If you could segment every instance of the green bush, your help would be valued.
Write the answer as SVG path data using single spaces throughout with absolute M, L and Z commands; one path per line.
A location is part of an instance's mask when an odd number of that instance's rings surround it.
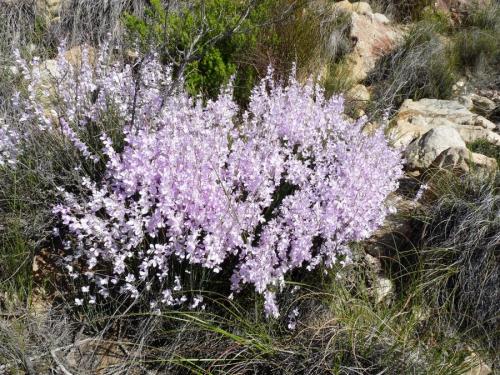
M 173 63 L 178 73 L 182 68 L 184 54 L 199 35 L 200 25 L 205 25 L 205 31 L 195 46 L 195 50 L 183 71 L 188 92 L 193 95 L 200 94 L 206 98 L 214 98 L 218 93 L 220 87 L 228 82 L 230 77 L 234 76 L 235 92 L 236 100 L 245 106 L 251 90 L 259 78 L 266 74 L 268 66 L 272 65 L 277 79 L 286 79 L 289 75 L 291 67 L 295 64 L 300 80 L 317 73 L 320 68 L 333 64 L 349 51 L 351 46 L 349 38 L 350 19 L 347 14 L 333 14 L 327 6 L 315 7 L 307 1 L 278 0 L 261 0 L 256 2 L 225 0 L 194 1 L 187 5 L 175 10 L 166 9 L 160 0 L 153 0 L 142 18 L 126 13 L 124 19 L 129 41 L 133 43 L 138 40 L 141 48 L 147 51 L 153 48 L 159 50 L 165 63 Z M 252 2 L 253 4 L 248 15 L 235 32 L 224 33 L 239 23 L 241 16 Z
M 166 8 L 160 0 L 151 0 L 142 18 L 126 13 L 123 19 L 131 42 L 139 41 L 141 47 L 145 50 L 152 48 L 159 50 L 165 63 L 173 63 L 178 72 L 182 70 L 188 92 L 193 95 L 200 94 L 207 98 L 216 97 L 221 86 L 227 84 L 231 76 L 235 76 L 240 102 L 249 94 L 249 87 L 253 86 L 256 74 L 247 66 L 241 66 L 241 56 L 255 49 L 260 24 L 265 21 L 273 2 L 269 0 L 259 1 L 256 5 L 248 1 L 216 0 L 201 1 L 195 0 L 174 10 Z M 243 17 L 249 9 L 248 17 Z M 187 53 L 189 61 L 185 61 Z

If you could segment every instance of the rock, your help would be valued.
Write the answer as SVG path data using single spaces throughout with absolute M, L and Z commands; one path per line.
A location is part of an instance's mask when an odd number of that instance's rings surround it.
M 57 59 L 49 59 L 40 63 L 40 81 L 36 88 L 40 103 L 44 109 L 45 116 L 53 121 L 51 122 L 57 122 L 58 117 L 55 109 L 57 106 L 56 83 L 61 77 L 62 73 L 58 64 Z M 65 52 L 64 55 L 67 61 L 77 73 L 80 70 L 82 61 L 82 52 L 84 47 L 80 46 L 76 46 Z M 96 54 L 95 49 L 87 46 L 88 56 L 90 64 L 94 64 Z
M 373 16 L 373 18 L 375 21 L 380 23 L 386 25 L 390 23 L 390 21 L 384 14 L 378 13 L 374 13 Z
M 370 291 L 372 296 L 376 303 L 388 302 L 390 300 L 394 293 L 395 288 L 394 284 L 390 279 L 383 275 L 383 271 L 382 266 L 380 259 L 369 254 L 364 254 L 364 261 L 366 265 L 370 271 L 370 280 L 371 284 Z
M 37 0 L 37 7 L 40 11 L 40 14 L 44 16 L 46 20 L 46 21 L 50 23 L 52 19 L 59 16 L 62 6 L 63 0 Z
M 496 109 L 497 105 L 494 101 L 489 99 L 486 97 L 475 94 L 470 95 L 471 102 L 472 100 L 473 106 L 472 111 L 476 113 L 484 116 L 488 116 Z
M 17 75 L 19 74 L 19 70 L 18 66 L 14 65 L 12 65 L 8 67 L 9 72 L 13 75 Z
M 376 62 L 381 56 L 386 54 L 391 51 L 402 37 L 402 32 L 400 28 L 389 25 L 389 20 L 383 14 L 373 14 L 371 7 L 367 2 L 357 2 L 341 1 L 333 4 L 334 11 L 348 13 L 351 18 L 351 24 L 349 37 L 353 44 L 352 51 L 346 56 L 347 60 L 346 65 L 349 66 L 349 78 L 354 82 L 360 82 L 366 78 L 368 74 L 375 66 Z
M 496 105 L 498 108 L 500 105 L 500 90 L 488 89 L 478 89 L 476 93 L 481 96 L 483 96 L 493 101 Z
M 469 94 L 468 93 L 468 87 L 466 79 L 462 78 L 456 82 L 452 87 L 452 92 L 454 97 L 456 97 Z
M 426 133 L 431 129 L 444 126 L 449 127 L 455 127 L 463 137 L 466 142 L 480 138 L 485 138 L 490 139 L 496 144 L 500 142 L 500 138 L 494 132 L 496 127 L 494 123 L 479 115 L 475 114 L 470 111 L 462 104 L 457 101 L 449 100 L 427 99 L 422 99 L 416 102 L 408 98 L 402 105 L 398 113 L 391 122 L 391 128 L 388 133 L 393 139 L 395 146 L 400 147 L 407 147 L 412 141 Z
M 500 146 L 500 134 L 494 131 L 477 126 L 464 125 L 462 126 L 456 127 L 463 139 L 466 143 L 470 143 L 474 142 L 478 140 L 485 140 L 494 145 Z
M 457 101 L 469 110 L 472 110 L 474 108 L 474 104 L 470 96 L 465 95 L 461 95 L 463 96 L 458 97 Z
M 438 117 L 445 118 L 460 125 L 477 125 L 492 129 L 494 128 L 494 124 L 478 115 L 472 113 L 466 108 L 458 102 L 452 100 L 422 99 L 418 101 L 413 101 L 410 99 L 404 102 L 400 110 L 404 112 L 411 112 L 429 117 Z
M 435 3 L 435 7 L 439 10 L 449 13 L 455 13 L 466 12 L 470 7 L 475 6 L 483 6 L 487 4 L 491 3 L 491 0 L 436 0 Z
M 366 263 L 368 267 L 373 273 L 378 274 L 382 272 L 382 266 L 379 258 L 377 258 L 369 254 L 365 254 L 364 257 L 365 263 Z
M 418 306 L 418 305 L 413 308 L 413 317 L 417 322 L 422 323 L 428 321 L 430 317 L 431 319 L 432 313 L 431 309 L 425 306 Z
M 350 37 L 354 44 L 353 50 L 347 57 L 348 65 L 351 70 L 350 77 L 355 82 L 359 82 L 365 79 L 370 71 L 374 68 L 378 59 L 392 50 L 402 35 L 400 30 L 378 21 L 371 17 L 356 13 L 352 13 L 351 18 L 351 28 Z
M 378 276 L 374 278 L 371 290 L 375 299 L 375 303 L 380 304 L 378 303 L 386 302 L 391 299 L 394 294 L 395 288 L 394 284 L 388 277 Z
M 465 173 L 469 172 L 470 168 L 473 167 L 480 168 L 488 172 L 493 172 L 498 168 L 496 160 L 481 154 L 471 152 L 470 150 L 463 148 L 451 147 L 442 152 L 432 163 L 433 167 L 460 171 Z
M 398 194 L 390 194 L 387 201 L 389 205 L 395 208 L 396 214 L 392 214 L 388 215 L 382 226 L 367 240 L 363 242 L 363 248 L 366 253 L 377 259 L 390 259 L 395 257 L 398 252 L 398 249 L 405 248 L 412 245 L 412 240 L 415 235 L 415 228 L 410 219 L 411 213 L 419 205 L 412 199 L 408 199 Z M 415 183 L 415 178 L 410 178 L 408 182 Z M 400 183 L 404 184 L 405 180 Z
M 430 130 L 420 137 L 412 142 L 407 148 L 405 152 L 405 157 L 407 165 L 410 169 L 424 169 L 429 167 L 433 162 L 442 152 L 451 147 L 466 148 L 466 145 L 459 133 L 454 127 L 448 126 L 440 126 Z
M 367 122 L 363 127 L 362 131 L 363 133 L 368 135 L 372 135 L 383 126 L 383 124 L 379 122 L 375 121 L 369 121 L 371 122 Z
M 354 111 L 354 115 L 358 118 L 364 115 L 366 107 L 371 97 L 370 93 L 364 85 L 358 84 L 353 87 L 345 94 L 346 104 L 350 108 Z

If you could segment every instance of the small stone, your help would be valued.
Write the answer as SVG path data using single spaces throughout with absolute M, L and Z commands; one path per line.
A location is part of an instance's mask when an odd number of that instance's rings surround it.
M 371 97 L 370 93 L 367 88 L 367 87 L 361 84 L 357 84 L 349 90 L 346 94 L 346 98 L 353 101 L 358 102 L 367 102 L 369 101 Z
M 19 68 L 17 66 L 13 65 L 8 67 L 10 68 L 9 69 L 10 73 L 14 75 L 18 75 L 19 73 Z
M 347 0 L 342 0 L 344 1 L 337 2 L 333 4 L 335 10 L 339 11 L 348 12 L 353 12 L 353 8 L 351 3 Z
M 369 268 L 373 273 L 378 274 L 382 271 L 382 266 L 379 258 L 377 258 L 367 253 L 366 253 L 364 257 L 365 258 L 365 262 Z
M 470 97 L 473 104 L 473 108 L 471 110 L 476 113 L 484 116 L 488 116 L 495 110 L 497 106 L 494 101 L 486 97 L 475 94 L 472 94 Z
M 381 23 L 385 25 L 390 24 L 390 20 L 383 14 L 379 13 L 374 13 L 373 16 L 374 21 Z
M 388 301 L 393 296 L 395 288 L 393 282 L 389 279 L 383 276 L 377 276 L 373 281 L 372 289 L 375 300 L 377 304 Z

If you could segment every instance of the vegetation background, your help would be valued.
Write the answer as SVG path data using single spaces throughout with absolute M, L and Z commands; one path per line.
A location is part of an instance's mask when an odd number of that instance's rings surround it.
M 398 193 L 412 203 L 421 185 L 428 186 L 420 200 L 400 209 L 390 220 L 397 224 L 365 242 L 353 244 L 354 264 L 328 272 L 291 274 L 280 302 L 283 312 L 279 319 L 265 319 L 260 298 L 251 292 L 233 300 L 217 292 L 217 285 L 204 284 L 203 294 L 208 307 L 198 311 L 174 309 L 152 314 L 148 309 L 119 298 L 104 306 L 75 307 L 72 302 L 77 287 L 62 275 L 56 262 L 62 247 L 52 236 L 54 220 L 51 208 L 57 199 L 56 187 L 80 189 L 76 167 L 83 161 L 56 137 L 43 136 L 30 138 L 15 170 L 0 165 L 0 374 L 164 374 L 482 374 L 499 370 L 500 254 L 500 178 L 497 172 L 486 174 L 478 170 L 458 175 L 452 171 L 431 169 L 418 176 L 406 175 Z M 95 46 L 108 40 L 119 57 L 134 62 L 136 49 L 142 54 L 157 52 L 163 61 L 173 64 L 176 77 L 191 95 L 207 101 L 218 96 L 220 88 L 233 78 L 236 89 L 235 98 L 243 108 L 248 104 L 250 91 L 272 64 L 276 79 L 285 81 L 294 66 L 301 81 L 311 76 L 330 94 L 348 93 L 357 83 L 348 76 L 352 66 L 350 55 L 357 44 L 351 39 L 352 17 L 346 12 L 333 11 L 334 1 L 298 0 L 119 0 L 113 1 L 63 0 L 54 14 L 52 1 L 22 0 L 0 0 L 0 122 L 9 123 L 15 111 L 11 100 L 16 91 L 25 90 L 14 67 L 13 49 L 18 47 L 25 58 L 54 59 L 62 39 L 69 48 L 85 44 Z M 395 48 L 379 58 L 363 83 L 372 89 L 362 111 L 374 122 L 395 114 L 405 99 L 451 99 L 458 80 L 465 77 L 470 85 L 487 90 L 500 90 L 500 6 L 495 2 L 474 2 L 465 12 L 446 12 L 425 0 L 371 0 L 371 9 L 384 14 L 405 33 Z M 469 149 L 500 161 L 499 147 L 480 139 L 469 144 Z M 358 103 L 345 98 L 349 114 L 359 113 Z M 113 134 L 114 119 L 111 113 L 104 126 Z M 498 122 L 499 110 L 497 106 L 488 119 Z M 103 173 L 98 164 L 90 173 Z M 192 278 L 204 280 L 204 274 L 195 274 Z M 192 291 L 201 287 L 193 282 Z

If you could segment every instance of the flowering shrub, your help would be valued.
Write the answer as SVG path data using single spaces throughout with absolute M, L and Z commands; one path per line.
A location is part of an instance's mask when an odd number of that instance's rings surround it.
M 151 291 L 153 307 L 183 303 L 188 298 L 180 294 L 182 277 L 173 266 L 174 262 L 200 266 L 216 273 L 229 270 L 232 291 L 237 292 L 247 283 L 264 296 L 266 313 L 277 317 L 276 293 L 281 289 L 287 272 L 304 267 L 310 270 L 322 263 L 328 266 L 349 260 L 348 242 L 364 239 L 380 226 L 388 210 L 383 203 L 388 194 L 396 189 L 401 172 L 400 152 L 389 147 L 381 130 L 370 137 L 362 133 L 363 119 L 354 123 L 343 118 L 343 101 L 341 97 L 326 99 L 322 91 L 310 82 L 303 86 L 292 76 L 287 87 L 274 83 L 270 74 L 253 90 L 248 111 L 241 114 L 232 99 L 231 88 L 226 88 L 217 100 L 204 103 L 190 98 L 183 92 L 171 91 L 170 69 L 161 66 L 155 56 L 140 60 L 136 66 L 106 63 L 108 57 L 101 51 L 93 68 L 85 51 L 79 72 L 65 60 L 62 49 L 59 56 L 59 74 L 54 91 L 61 99 L 58 108 L 44 109 L 36 94 L 40 65 L 18 60 L 31 87 L 19 105 L 24 119 L 36 122 L 43 131 L 60 131 L 63 138 L 68 139 L 87 161 L 105 162 L 105 173 L 99 178 L 83 178 L 86 195 L 62 191 L 63 201 L 53 209 L 61 219 L 68 254 L 65 259 L 70 275 L 83 281 L 82 294 L 76 303 L 93 303 L 117 290 L 137 299 L 142 291 Z M 119 148 L 103 129 L 99 134 L 101 149 L 93 149 L 81 139 L 89 127 L 95 127 L 109 111 L 116 112 L 124 140 Z M 199 305 L 202 297 L 196 296 L 191 306 Z

